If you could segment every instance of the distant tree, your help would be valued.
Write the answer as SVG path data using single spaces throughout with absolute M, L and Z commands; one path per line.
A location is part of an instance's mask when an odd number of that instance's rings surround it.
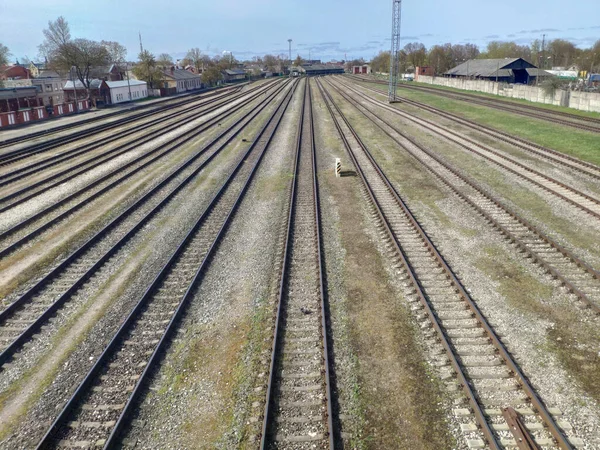
M 147 50 L 143 50 L 138 57 L 139 61 L 132 70 L 137 79 L 145 81 L 151 89 L 155 89 L 160 88 L 162 83 L 164 80 L 164 75 L 160 67 L 158 66 L 154 55 Z
M 278 72 L 279 61 L 278 60 L 274 55 L 268 55 L 265 55 L 263 59 L 266 69 L 271 72 Z
M 407 62 L 414 67 L 421 66 L 425 64 L 427 57 L 427 51 L 425 46 L 421 43 L 417 42 L 413 42 L 405 45 L 403 49 L 406 54 L 407 58 Z
M 563 39 L 556 39 L 549 42 L 547 50 L 547 55 L 551 58 L 552 66 L 556 66 L 569 67 L 573 61 L 577 50 L 574 44 L 570 42 Z
M 390 51 L 380 51 L 378 55 L 373 58 L 371 62 L 371 70 L 374 72 L 382 72 L 386 73 L 389 72 L 390 64 Z
M 161 53 L 156 60 L 156 64 L 160 67 L 166 68 L 171 66 L 174 64 L 173 59 L 170 55 L 166 53 Z
M 109 64 L 111 61 L 111 55 L 104 45 L 98 42 L 86 39 L 72 39 L 70 33 L 69 26 L 65 19 L 61 16 L 57 20 L 49 22 L 48 28 L 43 31 L 45 38 L 44 42 L 40 46 L 40 50 L 47 59 L 51 68 L 62 74 L 73 73 L 86 89 L 87 97 L 90 98 L 90 86 L 92 81 L 89 77 L 90 71 L 95 67 Z
M 507 58 L 522 58 L 530 62 L 531 62 L 532 58 L 531 50 L 530 46 L 524 45 L 519 45 L 514 42 L 491 41 L 487 45 L 486 51 L 480 54 L 480 58 L 500 59 Z
M 127 52 L 126 47 L 117 42 L 113 41 L 103 41 L 99 42 L 106 50 L 108 54 L 109 62 L 116 65 L 121 75 L 125 75 L 128 69 L 128 65 L 126 60 Z
M 204 62 L 203 56 L 199 48 L 191 48 L 187 53 L 183 61 L 183 66 L 190 65 L 195 67 L 197 73 L 199 73 L 203 70 Z
M 11 55 L 9 48 L 4 45 L 0 43 L 0 66 L 7 65 L 8 65 L 9 59 Z
M 127 55 L 127 51 L 126 47 L 117 42 L 113 41 L 103 41 L 99 42 L 106 50 L 109 56 L 110 61 L 113 63 L 121 63 L 125 61 Z
M 304 61 L 299 54 L 296 58 L 294 61 L 293 65 L 296 66 L 300 66 L 302 65 Z
M 205 69 L 202 74 L 202 83 L 209 85 L 214 85 L 218 83 L 222 78 L 221 68 L 220 68 L 218 63 L 214 63 Z
M 429 51 L 427 59 L 427 64 L 434 68 L 434 72 L 437 74 L 442 74 L 454 67 L 462 62 L 462 57 L 458 62 L 456 59 L 456 53 L 454 52 L 451 44 L 448 43 L 444 45 L 434 45 Z

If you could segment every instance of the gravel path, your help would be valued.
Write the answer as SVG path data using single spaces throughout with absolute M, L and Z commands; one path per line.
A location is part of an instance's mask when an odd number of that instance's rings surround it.
M 130 269 L 133 275 L 121 285 L 118 291 L 104 299 L 104 310 L 97 322 L 88 324 L 91 328 L 88 335 L 78 336 L 81 341 L 75 348 L 69 348 L 63 358 L 56 361 L 56 354 L 50 357 L 61 366 L 53 368 L 55 380 L 50 377 L 40 386 L 42 392 L 27 392 L 40 399 L 26 415 L 5 448 L 11 448 L 23 439 L 30 443 L 40 438 L 40 434 L 56 412 L 54 405 L 61 404 L 82 374 L 87 371 L 118 325 L 120 319 L 138 298 L 183 236 L 195 217 L 197 217 L 231 165 L 222 162 L 210 171 L 208 178 L 199 179 L 196 185 L 182 193 L 180 202 L 162 211 L 150 225 L 144 228 L 144 232 L 129 243 L 136 251 L 130 253 L 126 247 L 118 253 L 124 259 L 115 261 L 118 266 L 117 273 L 127 273 Z M 25 355 L 10 369 L 16 371 L 29 370 L 30 377 L 34 369 L 18 365 L 30 360 Z M 32 352 L 31 359 L 39 358 L 38 348 L 43 348 L 43 344 L 32 347 L 25 352 Z M 82 292 L 84 300 L 95 294 L 97 299 L 102 297 L 102 292 L 92 291 Z M 228 159 L 237 158 L 238 148 L 233 152 L 229 151 Z M 110 281 L 103 286 L 105 290 L 110 288 Z M 58 319 L 56 326 L 64 325 Z
M 180 332 L 150 387 L 151 392 L 141 405 L 135 425 L 127 436 L 128 442 L 136 441 L 139 448 L 187 448 L 199 441 L 216 448 L 237 448 L 241 439 L 249 437 L 242 433 L 253 411 L 248 399 L 252 394 L 258 372 L 253 369 L 253 341 L 247 341 L 248 323 L 269 297 L 273 278 L 277 274 L 272 270 L 275 257 L 279 252 L 276 239 L 284 214 L 287 187 L 289 183 L 298 101 L 297 97 L 284 119 L 254 180 L 225 238 L 222 242 L 180 326 Z M 234 366 L 219 364 L 223 358 Z

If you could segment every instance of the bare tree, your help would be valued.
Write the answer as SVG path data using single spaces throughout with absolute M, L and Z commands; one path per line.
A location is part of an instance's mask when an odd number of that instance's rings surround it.
M 161 53 L 156 60 L 156 64 L 159 66 L 164 68 L 172 66 L 174 64 L 173 59 L 170 55 L 166 53 Z
M 43 30 L 43 32 L 45 39 L 43 43 L 39 46 L 40 53 L 50 61 L 54 58 L 58 58 L 59 56 L 60 49 L 71 41 L 70 29 L 67 21 L 61 16 L 54 21 L 49 21 L 47 29 Z
M 294 61 L 293 65 L 296 66 L 300 66 L 302 65 L 304 61 L 299 54 L 296 58 Z
M 0 43 L 0 66 L 7 65 L 11 54 L 8 47 Z
M 263 59 L 266 69 L 271 72 L 276 72 L 279 70 L 277 70 L 279 63 L 278 59 L 275 56 L 271 55 L 265 55 Z
M 105 48 L 108 53 L 111 62 L 116 62 L 125 61 L 127 55 L 127 51 L 126 47 L 117 42 L 113 41 L 104 41 L 104 40 L 99 43 Z
M 427 56 L 427 51 L 425 46 L 421 43 L 417 42 L 413 42 L 405 45 L 404 49 L 403 49 L 407 56 L 408 63 L 414 67 L 421 66 L 425 64 Z
M 90 98 L 90 91 L 91 81 L 89 77 L 91 68 L 108 64 L 111 60 L 111 56 L 104 44 L 98 42 L 86 39 L 72 39 L 67 21 L 61 16 L 57 20 L 49 22 L 48 28 L 43 31 L 45 38 L 44 42 L 40 46 L 40 52 L 47 58 L 50 67 L 62 74 L 73 73 L 86 89 L 87 98 Z
M 184 65 L 191 65 L 195 68 L 197 73 L 201 73 L 204 66 L 204 61 L 203 56 L 199 48 L 193 48 L 188 51 L 184 60 Z

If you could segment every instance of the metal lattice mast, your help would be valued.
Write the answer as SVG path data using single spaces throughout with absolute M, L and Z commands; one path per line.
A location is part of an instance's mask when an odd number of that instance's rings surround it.
M 388 97 L 389 102 L 393 102 L 397 101 L 397 94 L 396 94 L 398 82 L 399 70 L 400 46 L 401 11 L 401 0 L 392 0 L 393 5 L 392 20 L 391 46 L 390 57 L 390 65 Z

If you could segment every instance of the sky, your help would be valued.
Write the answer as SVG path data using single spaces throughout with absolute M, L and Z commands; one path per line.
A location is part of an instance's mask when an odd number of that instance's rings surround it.
M 126 1 L 105 0 L 92 2 L 79 0 L 0 0 L 0 43 L 8 46 L 14 58 L 26 56 L 34 60 L 38 59 L 37 47 L 43 40 L 42 30 L 47 27 L 47 23 L 61 15 L 70 23 L 72 37 L 116 41 L 128 47 L 128 60 L 136 60 L 139 48 L 138 32 L 141 32 L 144 48 L 155 54 L 168 53 L 176 59 L 183 57 L 189 48 L 198 47 L 204 53 L 214 55 L 230 50 L 238 60 L 242 60 L 266 54 L 288 54 L 288 38 L 292 39 L 292 56 L 324 60 L 364 58 L 369 59 L 380 51 L 390 49 L 392 0 L 245 0 L 164 0 Z M 581 0 L 567 3 L 555 0 L 504 0 L 500 2 L 465 0 L 404 0 L 402 6 L 402 45 L 418 40 L 427 46 L 446 43 L 457 44 L 471 42 L 483 49 L 490 40 L 511 40 L 524 45 L 546 33 L 546 39 L 565 38 L 582 48 L 589 47 L 600 38 L 600 0 Z

